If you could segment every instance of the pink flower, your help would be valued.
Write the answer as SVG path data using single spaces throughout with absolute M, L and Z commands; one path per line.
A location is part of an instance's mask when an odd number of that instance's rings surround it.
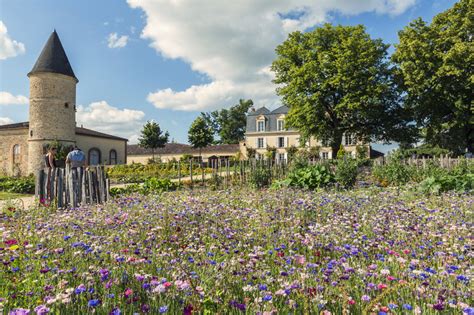
M 305 262 L 305 257 L 301 255 L 296 255 L 295 258 L 296 263 L 300 265 L 303 265 Z
M 351 305 L 353 305 L 357 302 L 355 300 L 351 299 L 347 302 Z
M 382 290 L 387 288 L 388 286 L 382 283 L 379 283 L 381 284 L 377 284 L 379 285 L 377 286 L 379 290 Z
M 127 288 L 124 293 L 124 296 L 127 298 L 133 294 L 133 290 L 129 288 Z

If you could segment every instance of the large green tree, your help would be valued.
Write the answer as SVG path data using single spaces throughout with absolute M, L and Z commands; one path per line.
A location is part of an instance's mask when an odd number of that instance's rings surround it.
M 327 24 L 308 33 L 297 32 L 291 33 L 286 41 L 276 48 L 277 58 L 272 64 L 272 70 L 277 74 L 274 82 L 278 84 L 277 92 L 282 98 L 282 102 L 290 108 L 286 124 L 299 130 L 303 137 L 313 136 L 328 141 L 335 157 L 345 133 L 351 133 L 362 141 L 379 140 L 387 141 L 400 140 L 411 135 L 406 129 L 406 117 L 400 102 L 398 91 L 392 80 L 392 72 L 387 55 L 388 46 L 379 39 L 371 39 L 363 26 L 336 26 Z
M 154 161 L 154 153 L 155 149 L 159 148 L 164 147 L 167 142 L 169 138 L 169 132 L 163 132 L 160 127 L 159 124 L 154 121 L 147 121 L 142 130 L 141 135 L 139 139 L 139 146 L 148 149 L 152 149 L 152 157 Z
M 426 143 L 447 148 L 459 155 L 467 148 L 474 153 L 474 106 L 473 102 L 474 86 L 474 46 L 473 42 L 474 22 L 474 0 L 461 0 L 450 9 L 434 17 L 432 23 L 428 24 L 420 18 L 411 23 L 399 33 L 399 42 L 391 59 L 398 65 L 397 74 L 402 86 L 406 92 L 405 104 L 413 111 L 418 126 L 422 128 Z
M 240 99 L 238 104 L 235 105 L 228 109 L 217 110 L 209 113 L 200 113 L 214 130 L 214 134 L 218 136 L 219 139 L 213 142 L 224 144 L 233 144 L 238 143 L 244 139 L 245 135 L 246 119 L 246 115 L 248 111 L 253 104 L 253 100 L 246 100 Z
M 195 148 L 199 148 L 199 155 L 201 161 L 201 156 L 202 148 L 206 147 L 213 143 L 213 130 L 211 126 L 209 126 L 205 119 L 201 116 L 198 116 L 192 123 L 188 132 L 188 140 L 191 145 Z

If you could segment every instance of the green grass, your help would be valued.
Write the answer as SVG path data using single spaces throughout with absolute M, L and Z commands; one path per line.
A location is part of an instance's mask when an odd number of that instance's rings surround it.
M 28 194 L 12 193 L 8 192 L 0 191 L 0 200 L 7 200 L 19 198 L 33 196 Z

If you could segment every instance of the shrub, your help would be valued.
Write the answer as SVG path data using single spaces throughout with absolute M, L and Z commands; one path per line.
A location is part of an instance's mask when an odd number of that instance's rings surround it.
M 315 189 L 320 187 L 324 187 L 328 185 L 334 181 L 334 176 L 331 172 L 329 166 L 325 165 L 318 164 L 309 166 L 302 168 L 296 169 L 289 173 L 286 182 L 289 186 L 302 188 L 307 189 Z
M 258 166 L 252 171 L 251 172 L 249 178 L 249 183 L 251 187 L 256 188 L 261 188 L 269 186 L 271 182 L 271 172 L 270 168 L 266 167 L 262 165 L 263 166 Z
M 395 156 L 391 157 L 386 165 L 374 166 L 372 174 L 384 187 L 389 185 L 393 186 L 397 186 L 405 184 L 409 182 L 410 178 L 410 171 L 408 166 L 404 164 L 399 156 Z
M 338 160 L 336 165 L 335 178 L 336 182 L 342 186 L 342 187 L 349 188 L 353 187 L 356 181 L 357 176 L 358 172 L 358 164 L 356 160 L 347 158 L 346 159 Z
M 431 194 L 437 194 L 448 191 L 467 192 L 474 190 L 474 174 L 470 173 L 472 174 L 453 175 L 435 176 L 431 176 L 427 178 L 420 183 L 419 190 L 424 193 Z
M 28 177 L 0 177 L 0 191 L 4 191 L 12 193 L 17 193 L 30 194 L 34 193 L 35 189 L 35 179 L 33 175 Z
M 175 190 L 177 186 L 175 183 L 168 179 L 148 178 L 144 183 L 142 187 L 141 191 L 143 194 L 156 193 L 160 193 L 164 191 L 168 191 Z

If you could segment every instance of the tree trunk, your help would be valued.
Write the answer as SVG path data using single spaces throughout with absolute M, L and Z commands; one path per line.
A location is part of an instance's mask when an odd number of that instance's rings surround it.
M 334 159 L 338 158 L 337 157 L 337 153 L 339 150 L 340 146 L 342 142 L 342 134 L 336 134 L 331 141 L 332 157 Z

